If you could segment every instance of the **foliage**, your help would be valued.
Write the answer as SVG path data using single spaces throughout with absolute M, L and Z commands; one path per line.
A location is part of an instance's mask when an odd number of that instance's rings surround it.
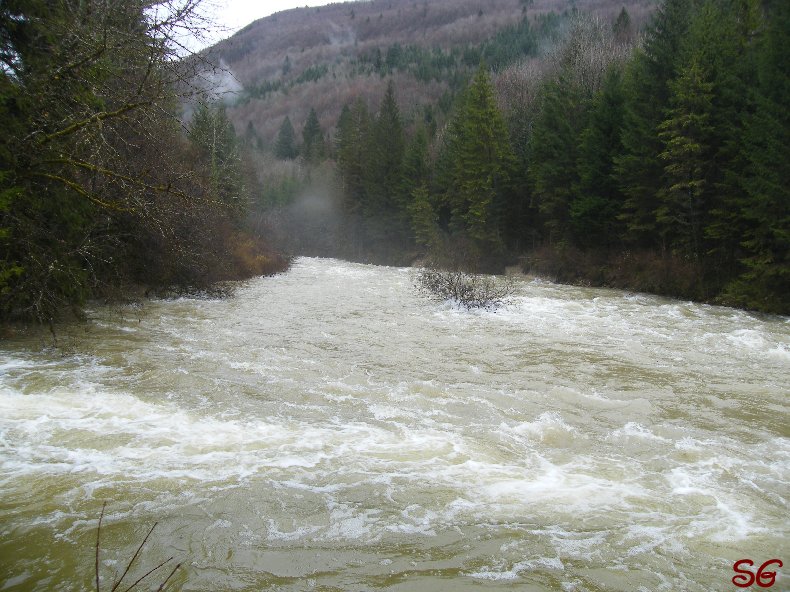
M 445 146 L 444 164 L 445 172 L 444 200 L 451 212 L 451 230 L 467 232 L 481 247 L 499 249 L 503 246 L 501 231 L 502 227 L 503 205 L 509 190 L 515 162 L 504 121 L 495 101 L 491 80 L 486 67 L 481 65 L 472 83 L 466 93 L 448 130 Z
M 578 159 L 577 163 L 578 183 L 570 209 L 571 227 L 575 243 L 587 248 L 613 246 L 623 234 L 618 217 L 623 198 L 614 176 L 614 159 L 622 150 L 621 134 L 624 102 L 621 66 L 613 65 L 609 69 L 600 91 L 595 94 L 589 108 L 587 124 L 579 136 Z
M 528 173 L 539 210 L 543 217 L 549 243 L 570 241 L 570 210 L 578 180 L 577 173 L 578 148 L 589 102 L 583 99 L 580 88 L 574 84 L 570 76 L 564 73 L 555 80 L 548 82 L 543 88 L 540 112 L 534 121 L 530 145 L 530 167 Z
M 401 261 L 429 255 L 453 269 L 497 269 L 529 248 L 559 265 L 558 278 L 653 291 L 783 313 L 790 311 L 790 260 L 788 74 L 788 4 L 774 0 L 664 0 L 641 31 L 644 11 L 631 3 L 597 16 L 574 10 L 537 16 L 525 2 L 524 16 L 492 29 L 487 36 L 440 44 L 418 43 L 401 36 L 382 44 L 379 37 L 362 38 L 332 65 L 332 76 L 353 88 L 352 98 L 339 113 L 331 153 L 337 174 L 337 202 L 342 213 L 334 252 L 362 260 Z M 481 24 L 488 18 L 471 11 L 464 17 Z M 430 106 L 416 98 L 433 92 Z M 334 118 L 323 108 L 322 121 Z
M 189 137 L 196 152 L 196 164 L 202 165 L 207 182 L 209 199 L 217 201 L 228 211 L 240 215 L 247 210 L 245 191 L 242 181 L 240 153 L 235 131 L 227 116 L 224 105 L 220 104 L 209 105 L 201 102 L 193 116 L 189 129 Z
M 324 136 L 315 109 L 311 109 L 302 131 L 302 136 L 303 140 L 302 149 L 302 154 L 305 160 L 309 163 L 314 164 L 321 160 L 325 155 L 325 151 Z
M 294 84 L 301 84 L 309 82 L 314 82 L 319 80 L 327 74 L 329 70 L 328 66 L 324 64 L 307 67 L 294 81 Z
M 706 176 L 710 155 L 709 139 L 711 132 L 710 117 L 712 84 L 704 80 L 699 65 L 694 61 L 688 68 L 683 69 L 677 79 L 669 83 L 673 93 L 667 118 L 658 126 L 659 136 L 665 148 L 658 156 L 665 164 L 665 185 L 658 195 L 661 204 L 656 211 L 656 218 L 664 241 L 681 246 L 696 259 L 701 256 L 702 222 L 701 218 L 706 191 Z
M 147 287 L 176 286 L 180 289 L 201 288 L 216 280 L 232 278 L 236 266 L 226 244 L 247 212 L 236 136 L 222 108 L 198 107 L 191 128 L 192 143 L 186 142 L 178 116 L 179 102 L 193 100 L 198 93 L 191 81 L 205 65 L 201 60 L 179 60 L 181 36 L 200 27 L 196 0 L 110 0 L 106 2 L 11 0 L 0 4 L 0 126 L 0 319 L 21 318 L 50 323 L 69 307 L 76 312 L 87 298 L 114 293 L 133 283 Z
M 296 145 L 295 132 L 289 117 L 287 115 L 282 123 L 275 143 L 274 152 L 277 157 L 284 160 L 290 160 L 298 157 L 298 149 Z

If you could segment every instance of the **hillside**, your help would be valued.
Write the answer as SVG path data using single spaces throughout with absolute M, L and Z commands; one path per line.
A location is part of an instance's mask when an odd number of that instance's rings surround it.
M 534 28 L 545 15 L 576 9 L 610 22 L 625 5 L 635 25 L 642 24 L 656 4 L 651 0 L 485 0 L 374 0 L 369 2 L 348 2 L 313 8 L 299 8 L 281 12 L 254 22 L 210 50 L 210 56 L 230 72 L 236 95 L 228 112 L 238 132 L 256 135 L 259 145 L 270 147 L 284 118 L 288 115 L 297 131 L 301 129 L 311 108 L 315 108 L 324 131 L 334 128 L 343 105 L 361 97 L 371 108 L 381 101 L 388 77 L 394 78 L 402 113 L 408 121 L 426 105 L 450 107 L 445 93 L 458 83 L 459 70 L 472 71 L 483 57 L 492 62 L 492 57 L 475 51 L 482 45 L 509 30 L 512 36 L 499 38 L 499 46 L 517 49 L 519 25 L 526 16 Z M 518 55 L 509 55 L 504 60 L 512 60 Z
M 633 2 L 537 0 L 449 1 L 377 0 L 284 12 L 255 23 L 213 49 L 214 56 L 232 75 L 238 91 L 228 97 L 228 114 L 247 147 L 246 167 L 258 185 L 249 186 L 259 232 L 290 252 L 401 264 L 429 256 L 439 266 L 494 271 L 519 260 L 526 270 L 564 281 L 613 286 L 779 312 L 789 310 L 786 176 L 788 3 L 768 1 L 748 6 L 739 0 Z

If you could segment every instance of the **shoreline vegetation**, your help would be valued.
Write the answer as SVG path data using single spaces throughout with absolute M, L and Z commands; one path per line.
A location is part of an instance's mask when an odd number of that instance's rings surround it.
M 286 270 L 290 260 L 269 245 L 264 228 L 252 229 L 249 218 L 251 174 L 222 100 L 213 95 L 206 82 L 217 68 L 199 55 L 190 55 L 181 44 L 184 35 L 201 35 L 207 27 L 195 0 L 112 0 L 104 3 L 36 0 L 11 1 L 0 7 L 0 289 L 0 321 L 33 322 L 49 326 L 66 316 L 80 317 L 83 304 L 91 299 L 121 299 L 141 285 L 147 293 L 186 293 L 210 290 L 224 282 Z
M 484 41 L 466 34 L 489 16 L 475 5 L 439 0 L 429 10 L 388 10 L 382 2 L 363 3 L 347 14 L 345 5 L 300 10 L 306 27 L 324 27 L 329 16 L 347 19 L 347 29 L 361 34 L 376 23 L 377 41 L 324 47 L 323 35 L 304 35 L 308 55 L 320 56 L 323 47 L 334 63 L 308 63 L 283 49 L 267 58 L 284 60 L 263 79 L 240 69 L 257 46 L 250 37 L 283 25 L 275 14 L 201 54 L 185 55 L 179 35 L 207 30 L 195 0 L 131 1 L 113 0 L 93 9 L 91 3 L 17 0 L 4 4 L 0 16 L 0 323 L 34 322 L 49 326 L 66 316 L 80 317 L 82 305 L 93 298 L 119 302 L 130 295 L 223 294 L 223 283 L 287 270 L 291 253 L 404 266 L 420 259 L 448 272 L 501 273 L 507 265 L 563 283 L 616 288 L 785 315 L 790 314 L 790 40 L 790 6 L 778 0 L 666 0 L 653 10 L 628 0 L 638 19 L 616 2 L 588 14 L 572 5 L 562 12 L 545 12 L 526 0 L 506 21 L 499 12 Z M 410 30 L 423 31 L 424 44 L 385 43 L 388 27 L 406 39 Z M 453 21 L 455 35 L 430 49 L 430 32 Z M 314 94 L 329 84 L 338 91 L 320 103 Z M 236 75 L 236 91 L 222 88 Z M 258 131 L 280 125 L 273 137 Z
M 367 68 L 367 84 L 383 89 L 377 108 L 360 97 L 342 106 L 331 133 L 312 133 L 306 120 L 302 147 L 293 146 L 293 122 L 286 117 L 275 142 L 269 188 L 256 206 L 273 221 L 274 232 L 292 252 L 406 266 L 415 260 L 432 260 L 440 270 L 498 274 L 507 265 L 521 264 L 525 271 L 565 283 L 611 287 L 776 314 L 790 315 L 790 94 L 790 6 L 773 0 L 665 0 L 640 27 L 624 8 L 611 11 L 609 20 L 575 10 L 530 16 L 481 45 L 443 51 L 441 80 L 450 79 L 445 110 L 432 103 L 410 107 L 416 96 L 397 97 L 395 82 L 419 76 L 429 57 L 397 45 L 358 61 Z M 258 157 L 266 159 L 265 141 Z M 506 52 L 519 46 L 518 57 Z

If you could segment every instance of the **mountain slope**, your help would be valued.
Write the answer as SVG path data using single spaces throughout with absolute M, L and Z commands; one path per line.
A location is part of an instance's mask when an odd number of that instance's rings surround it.
M 334 127 L 343 105 L 360 98 L 375 110 L 383 94 L 387 77 L 394 77 L 399 102 L 406 118 L 415 117 L 425 105 L 440 106 L 443 95 L 459 84 L 459 71 L 474 68 L 482 55 L 474 50 L 509 28 L 516 28 L 526 16 L 535 30 L 543 15 L 576 9 L 611 21 L 625 4 L 635 24 L 642 22 L 655 3 L 650 0 L 533 0 L 374 0 L 367 2 L 347 2 L 312 8 L 301 8 L 284 11 L 254 22 L 210 50 L 212 58 L 228 70 L 243 89 L 237 96 L 228 112 L 238 131 L 256 136 L 260 146 L 271 146 L 284 117 L 288 116 L 299 131 L 312 107 L 316 110 L 323 129 L 327 131 Z M 510 41 L 505 38 L 499 42 L 506 45 Z

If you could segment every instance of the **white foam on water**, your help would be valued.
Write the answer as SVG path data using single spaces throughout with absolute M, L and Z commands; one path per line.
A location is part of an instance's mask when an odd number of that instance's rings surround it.
M 518 562 L 507 568 L 504 562 L 490 566 L 484 566 L 477 571 L 467 573 L 464 575 L 477 579 L 496 581 L 511 581 L 521 578 L 521 574 L 530 568 L 529 562 L 528 561 Z
M 512 303 L 495 311 L 469 311 L 419 298 L 408 288 L 409 271 L 300 258 L 288 274 L 241 286 L 238 298 L 221 301 L 183 300 L 152 303 L 132 332 L 97 308 L 96 338 L 67 355 L 55 351 L 0 354 L 0 479 L 3 500 L 23 514 L 30 484 L 45 484 L 61 508 L 41 515 L 30 528 L 50 528 L 57 536 L 91 527 L 82 500 L 134 491 L 133 510 L 120 509 L 113 521 L 155 513 L 177 516 L 185 504 L 198 511 L 181 528 L 190 537 L 235 540 L 252 548 L 274 544 L 288 550 L 315 544 L 366 553 L 401 543 L 428 548 L 470 531 L 469 549 L 451 558 L 469 578 L 512 586 L 529 572 L 605 568 L 633 570 L 634 589 L 702 589 L 718 549 L 731 544 L 761 553 L 783 532 L 790 472 L 790 442 L 781 428 L 786 408 L 790 323 L 617 291 L 579 289 L 542 282 L 521 282 Z M 568 572 L 561 576 L 563 590 L 604 585 L 593 576 L 583 582 Z M 228 569 L 254 570 L 254 561 L 239 554 Z M 488 536 L 507 558 L 491 560 Z M 114 342 L 106 353 L 101 338 L 106 332 Z
M 569 466 L 562 467 L 546 463 L 538 470 L 525 470 L 521 479 L 503 479 L 482 487 L 482 494 L 491 502 L 506 506 L 511 505 L 526 507 L 533 505 L 544 506 L 556 506 L 560 512 L 589 512 L 618 507 L 624 509 L 629 507 L 628 498 L 644 496 L 644 490 L 636 484 L 619 483 L 586 474 Z
M 749 350 L 765 351 L 767 343 L 766 340 L 760 332 L 752 329 L 738 329 L 727 335 L 726 338 L 732 343 L 744 349 Z
M 790 362 L 790 345 L 782 343 L 768 349 L 766 353 L 769 356 L 781 361 Z
M 547 536 L 558 557 L 568 560 L 591 562 L 600 561 L 607 551 L 606 541 L 608 534 L 605 530 L 591 531 L 582 530 L 577 532 L 558 525 L 549 527 L 541 531 L 534 531 L 530 534 L 537 536 Z
M 555 446 L 565 446 L 571 444 L 574 439 L 581 437 L 576 429 L 565 422 L 560 414 L 556 412 L 544 412 L 535 420 L 531 422 L 526 422 L 512 426 L 504 424 L 501 427 L 504 432 L 524 437 L 530 440 L 538 441 L 544 443 Z
M 645 426 L 637 422 L 628 422 L 621 428 L 616 429 L 607 434 L 606 438 L 614 440 L 626 440 L 633 438 L 664 443 L 671 441 L 656 434 Z
M 755 518 L 752 512 L 718 479 L 717 469 L 706 462 L 695 465 L 674 467 L 666 477 L 671 489 L 670 493 L 680 503 L 689 508 L 688 512 L 696 516 L 689 525 L 686 536 L 701 536 L 716 542 L 729 542 L 741 540 L 767 531 Z

